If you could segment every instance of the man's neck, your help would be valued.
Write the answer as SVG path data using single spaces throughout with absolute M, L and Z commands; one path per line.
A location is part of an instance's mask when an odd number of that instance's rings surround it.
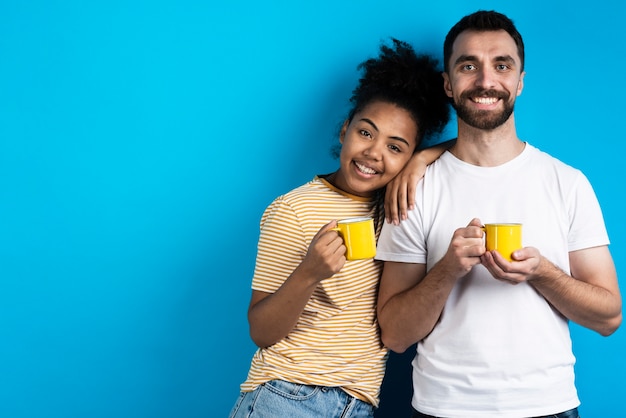
M 472 127 L 459 120 L 458 123 L 458 137 L 456 143 L 450 150 L 451 153 L 461 160 L 470 164 L 485 167 L 492 167 L 501 165 L 513 159 L 522 153 L 526 145 L 517 137 L 513 115 L 512 114 L 508 121 L 494 130 L 483 130 Z

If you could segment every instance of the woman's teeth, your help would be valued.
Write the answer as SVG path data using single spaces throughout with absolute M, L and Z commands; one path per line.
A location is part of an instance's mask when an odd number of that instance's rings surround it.
M 359 170 L 360 171 L 366 174 L 375 174 L 378 173 L 374 170 L 368 167 L 361 164 L 355 162 L 355 164 Z

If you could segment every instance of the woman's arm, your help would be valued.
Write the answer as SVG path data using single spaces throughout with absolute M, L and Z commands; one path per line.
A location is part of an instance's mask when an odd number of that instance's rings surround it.
M 345 263 L 345 253 L 346 249 L 340 236 L 337 232 L 331 229 L 337 225 L 335 220 L 320 229 L 313 239 L 303 260 L 292 273 L 274 293 L 270 293 L 253 290 L 248 312 L 248 317 L 251 337 L 257 346 L 264 348 L 272 345 L 284 338 L 292 331 L 317 285 L 324 279 L 330 277 L 339 271 Z

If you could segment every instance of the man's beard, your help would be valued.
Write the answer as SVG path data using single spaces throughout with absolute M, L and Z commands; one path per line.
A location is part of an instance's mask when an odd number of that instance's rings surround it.
M 478 129 L 487 130 L 492 130 L 504 124 L 509 118 L 513 112 L 514 108 L 514 101 L 509 102 L 510 93 L 493 90 L 484 90 L 475 90 L 462 93 L 459 99 L 460 104 L 453 100 L 452 106 L 456 111 L 457 117 L 468 125 Z M 494 97 L 502 100 L 504 107 L 502 111 L 498 112 L 493 111 L 477 110 L 471 108 L 465 103 L 474 97 Z

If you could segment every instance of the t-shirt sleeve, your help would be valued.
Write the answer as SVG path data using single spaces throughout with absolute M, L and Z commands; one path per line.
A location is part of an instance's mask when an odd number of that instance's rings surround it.
M 396 225 L 385 222 L 382 229 L 377 245 L 377 252 L 376 259 L 386 261 L 426 264 L 427 258 L 426 247 L 421 219 L 421 208 L 419 206 L 415 209 L 408 212 L 408 218 L 400 223 L 400 225 Z
M 307 253 L 308 245 L 305 241 L 304 234 L 296 212 L 282 197 L 278 197 L 265 211 L 261 219 L 260 234 L 257 249 L 257 257 L 252 285 L 252 289 L 272 293 L 278 289 L 302 261 Z
M 609 244 L 609 239 L 599 202 L 595 193 L 589 181 L 583 173 L 579 172 L 574 185 L 568 204 L 569 209 L 570 227 L 568 242 L 568 249 L 570 252 L 593 247 L 607 245 Z

